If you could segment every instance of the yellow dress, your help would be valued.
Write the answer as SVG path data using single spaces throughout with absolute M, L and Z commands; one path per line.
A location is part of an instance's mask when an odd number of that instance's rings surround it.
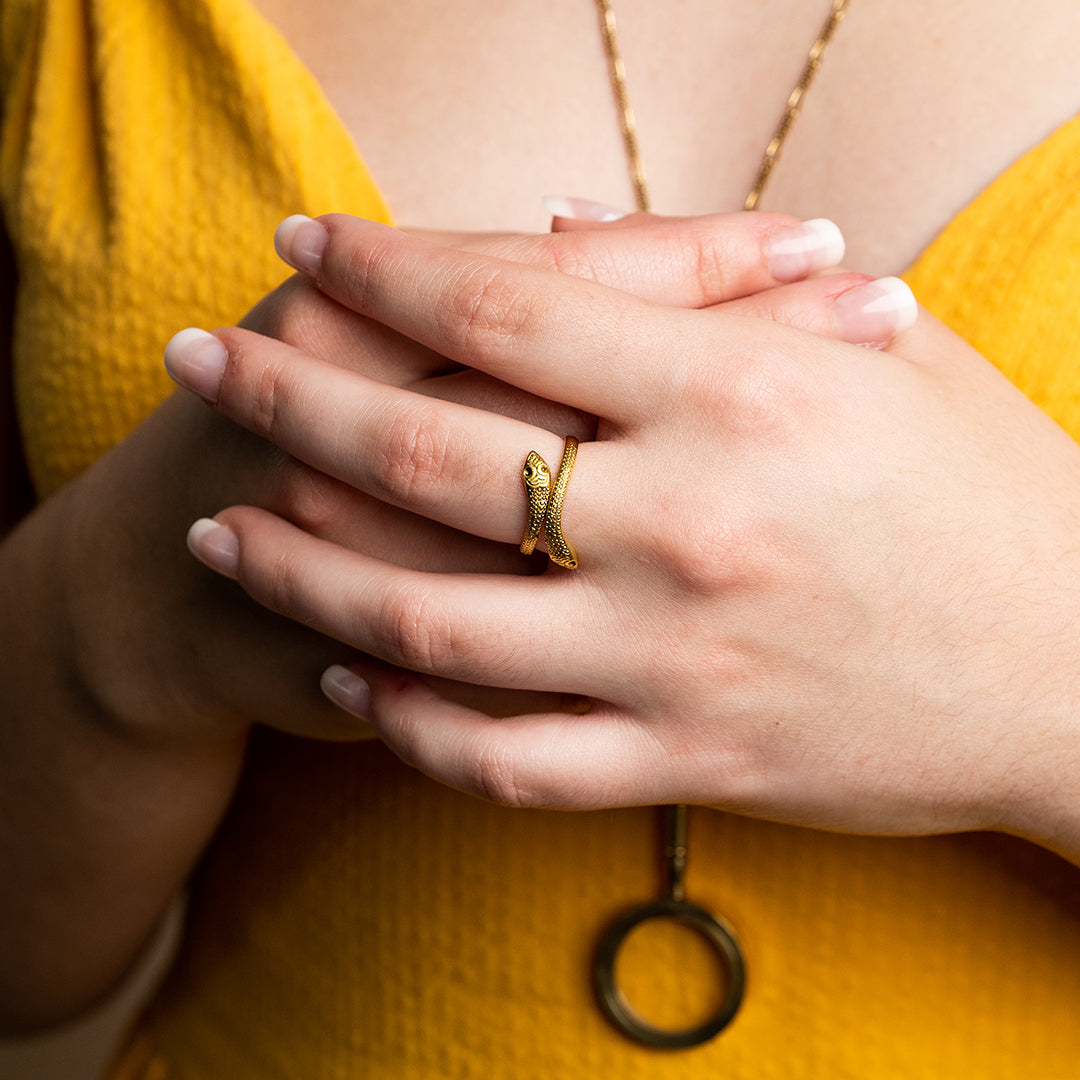
M 1080 871 L 1029 844 L 991 835 L 887 840 L 838 836 L 693 810 L 690 897 L 723 913 L 738 931 L 748 960 L 748 996 L 733 1026 L 707 1047 L 674 1053 L 643 1050 L 612 1031 L 593 1003 L 587 972 L 597 935 L 615 913 L 658 892 L 653 810 L 569 814 L 506 811 L 443 789 L 399 764 L 376 743 L 333 747 L 266 734 L 257 739 L 236 802 L 194 883 L 189 930 L 177 967 L 120 1055 L 114 1077 L 162 1080 L 536 1078 L 799 1080 L 803 1078 L 1065 1078 L 1080 1075 Z M 354 147 L 314 81 L 273 29 L 243 0 L 4 0 L 0 7 L 0 195 L 21 271 L 14 345 L 19 413 L 34 479 L 43 497 L 86 467 L 172 390 L 161 368 L 162 345 L 179 326 L 229 324 L 286 274 L 270 247 L 273 228 L 286 213 L 340 210 L 385 219 L 386 210 Z M 999 178 L 943 232 L 907 276 L 923 302 L 967 337 L 1075 436 L 1080 428 L 1080 120 L 1068 123 Z M 676 935 L 661 935 L 627 959 L 636 1005 L 662 1023 L 685 1019 L 706 996 L 706 963 Z

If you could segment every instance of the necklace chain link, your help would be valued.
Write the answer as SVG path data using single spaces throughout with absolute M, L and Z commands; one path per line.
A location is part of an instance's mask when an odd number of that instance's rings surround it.
M 829 14 L 810 50 L 799 78 L 788 97 L 783 115 L 765 150 L 753 185 L 742 207 L 748 211 L 757 207 L 779 158 L 781 151 L 799 113 L 803 99 L 821 66 L 826 48 L 845 15 L 850 0 L 832 0 Z M 651 201 L 639 146 L 635 119 L 627 91 L 625 66 L 618 43 L 615 16 L 611 0 L 595 0 L 608 65 L 611 85 L 619 112 L 624 146 L 637 209 L 644 212 L 650 209 Z

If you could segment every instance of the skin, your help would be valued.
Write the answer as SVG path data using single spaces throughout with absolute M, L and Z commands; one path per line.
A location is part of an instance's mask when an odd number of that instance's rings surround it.
M 10 1032 L 37 1030 L 76 1015 L 98 1000 L 122 976 L 197 860 L 228 804 L 253 722 L 320 739 L 369 738 L 372 730 L 330 703 L 318 690 L 319 674 L 329 664 L 353 659 L 355 650 L 256 607 L 231 585 L 208 576 L 183 546 L 187 525 L 199 514 L 236 500 L 262 507 L 340 544 L 416 567 L 534 574 L 539 567 L 504 545 L 457 536 L 325 475 L 214 413 L 192 394 L 178 392 L 100 462 L 28 516 L 0 547 L 0 619 L 7 648 L 0 672 L 0 701 L 4 701 L 0 835 L 6 887 L 1 891 L 0 1019 Z M 707 306 L 736 296 L 745 313 L 786 317 L 834 333 L 830 315 L 835 299 L 870 280 L 864 275 L 841 275 L 754 296 L 781 283 L 770 273 L 765 246 L 800 223 L 790 217 L 758 215 L 687 222 L 623 222 L 603 230 L 531 238 L 508 236 L 454 241 L 638 290 L 652 302 Z M 590 435 L 595 422 L 582 413 L 449 365 L 444 358 L 336 305 L 298 276 L 255 307 L 245 323 L 317 357 L 344 358 L 379 384 L 510 413 L 522 421 Z
M 190 519 L 236 502 L 272 512 L 258 522 L 293 521 L 342 552 L 356 546 L 378 560 L 390 528 L 409 528 L 402 562 L 435 570 L 522 567 L 504 535 L 475 545 L 381 505 L 237 429 L 188 395 L 177 395 L 93 469 L 27 518 L 0 548 L 0 632 L 11 645 L 0 678 L 3 724 L 0 848 L 8 888 L 0 893 L 1 1021 L 23 1031 L 65 1019 L 99 998 L 120 976 L 195 861 L 228 802 L 249 724 L 256 720 L 326 738 L 354 738 L 368 733 L 316 692 L 318 673 L 354 650 L 262 612 L 192 563 L 181 542 Z M 512 231 L 547 229 L 537 198 L 546 191 L 578 191 L 625 208 L 630 200 L 593 21 L 579 4 L 529 5 L 511 2 L 491 21 L 489 5 L 434 10 L 417 0 L 392 5 L 332 0 L 316 6 L 258 0 L 307 62 L 364 152 L 400 220 L 421 226 Z M 843 28 L 770 192 L 771 205 L 843 221 L 854 265 L 879 273 L 899 270 L 994 175 L 1075 111 L 1076 8 L 1044 0 L 1017 21 L 1014 7 L 992 0 L 944 5 L 868 5 Z M 700 0 L 674 8 L 623 0 L 623 47 L 637 80 L 636 105 L 659 207 L 682 213 L 738 205 L 789 84 L 821 19 L 821 6 L 774 1 L 717 12 Z M 354 324 L 295 281 L 253 312 L 249 327 L 283 339 L 317 360 L 347 340 L 364 372 L 389 383 L 512 413 L 523 425 L 562 432 L 588 424 L 581 407 L 552 406 L 476 376 L 416 365 L 417 352 L 369 323 Z M 563 266 L 637 292 L 703 239 L 694 230 L 655 253 L 613 260 L 600 248 L 580 256 L 545 241 L 495 240 L 495 254 Z M 828 332 L 835 329 L 809 296 L 763 294 L 759 312 Z M 408 755 L 407 724 L 395 723 L 372 674 L 379 728 Z M 14 518 L 26 508 L 15 456 L 3 465 Z M 524 771 L 518 783 L 491 788 L 494 797 L 530 796 Z M 394 106 L 405 101 L 423 121 L 403 126 Z M 1037 791 L 1034 765 L 1017 779 L 1017 791 Z M 462 87 L 462 55 L 484 55 Z M 1009 110 L 986 109 L 1000 94 L 1008 78 Z M 576 387 L 553 382 L 550 392 L 575 401 Z M 417 161 L 455 163 L 435 177 Z M 568 518 L 568 534 L 585 539 L 585 523 Z M 372 523 L 335 534 L 334 520 Z M 866 56 L 881 58 L 868 81 Z M 583 458 L 574 493 L 589 473 Z M 679 262 L 692 289 L 696 271 Z
M 467 0 L 437 8 L 424 0 L 324 0 L 314 7 L 289 0 L 256 0 L 256 5 L 282 32 L 317 79 L 372 170 L 400 222 L 437 228 L 547 230 L 540 194 L 582 195 L 628 210 L 634 205 L 593 4 L 588 0 L 504 0 L 493 20 L 489 0 Z M 1008 0 L 852 0 L 771 180 L 763 208 L 838 221 L 848 242 L 848 266 L 877 275 L 900 273 L 966 203 L 1014 160 L 1077 112 L 1075 44 L 1080 38 L 1080 7 L 1057 0 L 1036 0 L 1018 11 Z M 828 0 L 764 0 L 740 4 L 693 0 L 615 0 L 619 34 L 655 210 L 676 215 L 740 208 L 785 101 L 830 5 Z M 482 57 L 479 63 L 446 62 L 459 57 Z
M 431 247 L 373 223 L 333 217 L 297 236 L 325 227 L 325 248 L 313 273 L 326 294 L 455 360 L 598 416 L 596 439 L 582 446 L 562 522 L 582 557 L 582 570 L 534 579 L 418 572 L 346 550 L 261 510 L 231 507 L 195 551 L 265 605 L 413 673 L 528 689 L 573 691 L 595 700 L 586 720 L 549 712 L 501 721 L 446 701 L 419 678 L 367 663 L 343 704 L 361 705 L 382 738 L 406 760 L 444 783 L 505 804 L 577 808 L 687 801 L 844 831 L 919 833 L 991 827 L 1030 837 L 1072 858 L 1080 858 L 1080 800 L 1071 781 L 1078 763 L 1079 546 L 1080 448 L 981 357 L 926 313 L 885 350 L 868 351 L 729 313 L 662 309 L 576 279 Z M 212 397 L 221 412 L 361 490 L 485 539 L 515 543 L 522 530 L 520 477 L 504 464 L 536 452 L 557 461 L 562 441 L 549 430 L 371 384 L 270 340 L 226 330 L 227 361 Z M 664 341 L 681 345 L 655 364 Z

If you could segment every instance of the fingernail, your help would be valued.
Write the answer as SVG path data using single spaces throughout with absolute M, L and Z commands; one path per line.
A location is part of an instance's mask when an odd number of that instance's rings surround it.
M 237 536 L 228 528 L 211 519 L 202 518 L 196 521 L 189 529 L 187 536 L 188 547 L 192 554 L 210 568 L 223 575 L 235 580 L 238 575 L 239 547 Z
M 834 302 L 831 308 L 833 323 L 841 337 L 848 342 L 866 344 L 880 344 L 888 341 L 898 333 L 911 327 L 917 319 L 918 309 L 917 301 L 908 285 L 897 277 L 885 277 L 857 287 L 841 294 Z
M 627 216 L 625 212 L 605 204 L 586 199 L 564 196 L 544 196 L 542 200 L 544 207 L 551 216 L 604 223 L 615 221 Z
M 176 382 L 211 402 L 216 402 L 229 354 L 224 344 L 213 335 L 199 328 L 187 328 L 174 335 L 165 347 L 164 361 L 167 372 Z
M 280 258 L 293 268 L 313 277 L 318 277 L 323 252 L 328 240 L 328 233 L 320 223 L 309 217 L 297 214 L 286 218 L 277 228 L 274 238 L 275 248 Z
M 766 255 L 770 272 L 777 281 L 790 282 L 800 280 L 813 272 L 833 267 L 840 263 L 845 253 L 845 243 L 839 227 L 829 219 L 814 219 L 803 222 L 800 226 L 774 234 L 766 243 Z
M 370 688 L 367 682 L 346 667 L 339 665 L 332 665 L 325 670 L 320 681 L 321 690 L 331 702 L 346 711 L 361 718 L 367 718 L 370 710 Z

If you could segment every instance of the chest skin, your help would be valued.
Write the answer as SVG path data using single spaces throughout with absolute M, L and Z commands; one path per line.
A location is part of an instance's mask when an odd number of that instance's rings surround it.
M 549 220 L 538 202 L 543 194 L 579 195 L 631 209 L 633 201 L 593 0 L 430 3 L 426 0 L 325 0 L 317 6 L 290 0 L 254 0 L 318 78 L 402 224 L 440 228 L 545 230 Z M 852 0 L 761 206 L 839 221 L 849 242 L 849 266 L 874 273 L 897 272 L 907 267 L 952 216 L 1008 165 L 1080 109 L 1074 58 L 1080 39 L 1080 6 L 1047 0 L 1025 5 L 1023 18 L 1003 0 Z M 763 0 L 754 4 L 716 4 L 714 0 L 617 0 L 616 15 L 654 208 L 663 213 L 696 213 L 740 207 L 790 90 L 828 11 L 828 0 Z

